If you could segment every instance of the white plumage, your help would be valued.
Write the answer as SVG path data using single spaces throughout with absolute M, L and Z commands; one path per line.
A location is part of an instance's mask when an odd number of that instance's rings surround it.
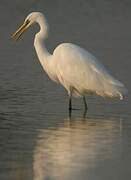
M 76 95 L 82 95 L 88 93 L 96 93 L 97 95 L 114 97 L 118 97 L 122 98 L 122 96 L 126 93 L 126 89 L 124 87 L 122 83 L 115 79 L 110 75 L 102 64 L 100 64 L 96 58 L 88 52 L 78 46 L 75 45 L 70 43 L 66 43 L 59 45 L 55 50 L 52 57 L 51 63 L 52 63 L 58 78 L 58 79 L 63 86 L 69 91 L 71 86 L 73 89 L 73 94 Z
M 127 91 L 123 84 L 114 78 L 100 62 L 91 54 L 87 51 L 76 45 L 69 43 L 65 43 L 61 44 L 55 49 L 53 55 L 49 54 L 49 53 L 45 47 L 44 43 L 44 39 L 46 38 L 48 30 L 48 26 L 45 18 L 43 14 L 38 12 L 34 12 L 29 14 L 25 20 L 24 23 L 13 35 L 17 40 L 22 34 L 29 26 L 35 22 L 39 24 L 41 30 L 35 35 L 34 45 L 40 62 L 44 69 L 51 79 L 63 85 L 67 90 L 70 97 L 70 102 L 69 107 L 71 110 L 71 99 L 72 95 L 77 96 L 83 96 L 87 94 L 96 94 L 105 97 L 105 96 L 109 97 L 113 97 L 122 99 L 127 93 Z M 86 107 L 86 101 L 85 103 L 85 109 Z

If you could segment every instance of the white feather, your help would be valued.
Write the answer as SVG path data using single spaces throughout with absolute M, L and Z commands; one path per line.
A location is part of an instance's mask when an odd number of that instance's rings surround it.
M 63 43 L 56 48 L 53 54 L 51 62 L 55 68 L 56 73 L 60 83 L 69 91 L 72 86 L 74 95 L 82 95 L 86 93 L 96 93 L 97 95 L 113 97 L 120 97 L 120 98 L 127 93 L 127 91 L 122 83 L 117 80 L 111 76 L 104 66 L 91 54 L 78 46 L 70 43 Z

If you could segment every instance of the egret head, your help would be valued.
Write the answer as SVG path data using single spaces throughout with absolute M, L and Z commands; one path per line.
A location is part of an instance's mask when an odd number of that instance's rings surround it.
M 14 34 L 13 32 L 13 35 L 11 37 L 16 40 L 20 39 L 20 38 L 25 31 L 33 24 L 35 23 L 39 23 L 40 25 L 41 20 L 45 21 L 46 24 L 46 21 L 43 14 L 39 12 L 34 12 L 30 13 L 25 19 L 24 22 L 18 29 Z

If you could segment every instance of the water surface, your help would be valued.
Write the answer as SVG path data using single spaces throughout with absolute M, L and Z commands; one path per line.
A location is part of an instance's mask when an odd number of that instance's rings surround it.
M 105 0 L 91 0 L 87 1 L 83 0 L 59 0 L 53 1 L 47 0 L 43 1 L 29 0 L 25 2 L 21 0 L 17 1 L 13 1 L 1 0 L 0 9 L 1 9 L 0 24 L 0 180 L 99 180 L 130 180 L 131 174 L 130 170 L 131 164 L 131 114 L 130 109 L 131 105 L 130 96 L 131 84 L 130 86 L 131 48 L 130 38 L 131 26 L 130 24 L 131 14 L 130 8 L 131 4 L 129 0 L 123 1 L 118 0 L 109 2 Z M 38 30 L 37 26 L 32 27 L 24 36 L 23 40 L 16 43 L 10 39 L 10 34 L 15 31 L 17 27 L 23 20 L 26 15 L 32 11 L 40 11 L 44 12 L 48 20 L 50 27 L 50 31 L 49 38 L 46 44 L 50 52 L 61 42 L 73 42 L 87 49 L 97 57 L 110 69 L 113 75 L 125 84 L 129 92 L 128 100 L 122 101 L 110 101 L 95 97 L 87 97 L 88 106 L 89 108 L 86 116 L 84 116 L 82 100 L 73 100 L 73 105 L 80 110 L 73 112 L 71 117 L 69 117 L 68 110 L 68 98 L 67 94 L 63 88 L 50 81 L 46 74 L 43 71 L 37 59 L 33 46 L 33 41 L 34 35 Z

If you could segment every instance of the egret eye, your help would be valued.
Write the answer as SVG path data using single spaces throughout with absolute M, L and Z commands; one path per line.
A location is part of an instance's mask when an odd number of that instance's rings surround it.
M 30 20 L 28 18 L 25 22 L 25 24 L 29 24 L 30 22 Z

